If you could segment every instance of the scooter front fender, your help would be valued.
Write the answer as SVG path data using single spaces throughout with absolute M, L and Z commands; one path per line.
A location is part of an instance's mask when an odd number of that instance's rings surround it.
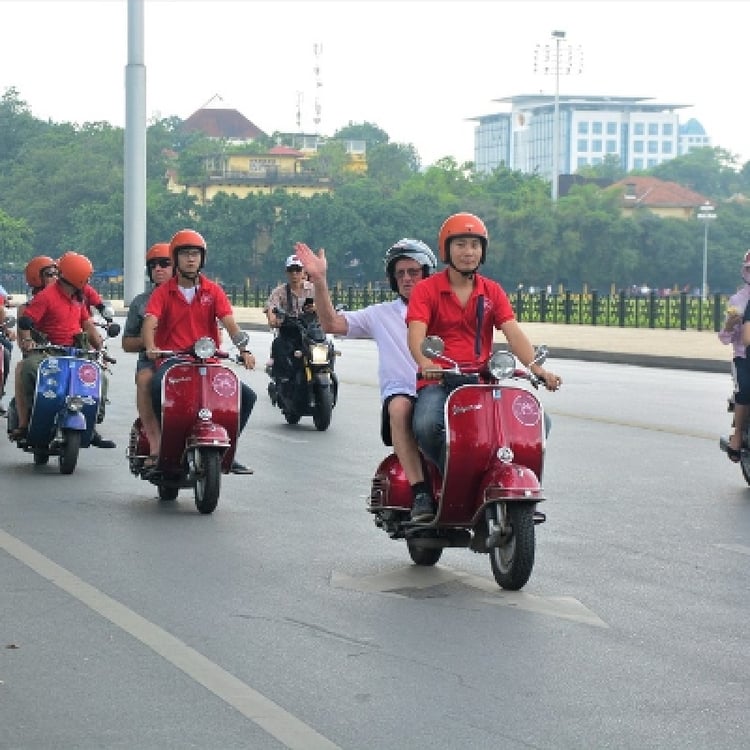
M 200 447 L 219 447 L 228 448 L 231 443 L 227 430 L 222 426 L 212 422 L 199 422 L 191 427 L 186 437 L 186 447 L 190 449 Z
M 543 489 L 538 478 L 534 472 L 526 466 L 515 463 L 502 463 L 498 459 L 491 464 L 480 483 L 478 497 L 481 502 L 481 506 L 476 512 L 474 523 L 482 516 L 486 505 L 496 502 L 540 502 L 546 499 L 543 495 Z
M 87 423 L 85 415 L 80 411 L 74 412 L 66 410 L 62 415 L 60 421 L 62 429 L 67 429 L 83 431 L 87 430 Z

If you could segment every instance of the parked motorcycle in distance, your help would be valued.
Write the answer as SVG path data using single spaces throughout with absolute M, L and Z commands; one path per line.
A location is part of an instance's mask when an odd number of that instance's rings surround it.
M 208 336 L 197 340 L 192 348 L 182 351 L 160 351 L 160 356 L 168 360 L 161 387 L 161 421 L 162 435 L 160 451 L 154 467 L 147 466 L 151 451 L 139 417 L 131 427 L 127 456 L 132 474 L 156 486 L 160 500 L 175 500 L 181 488 L 193 488 L 196 509 L 203 514 L 211 514 L 216 509 L 220 494 L 221 474 L 230 472 L 238 438 L 241 390 L 238 375 L 218 360 L 229 358 L 228 353 L 217 351 L 214 340 Z
M 291 377 L 274 377 L 271 363 L 265 367 L 271 381 L 267 388 L 272 405 L 277 405 L 282 412 L 288 424 L 297 424 L 302 416 L 311 416 L 317 430 L 324 431 L 330 426 L 333 409 L 337 403 L 338 380 L 334 370 L 335 358 L 341 354 L 336 350 L 332 341 L 326 337 L 314 312 L 304 312 L 299 316 L 292 316 L 278 306 L 272 310 L 282 321 L 278 336 L 290 336 L 294 347 L 290 363 Z
M 527 583 L 533 568 L 535 556 L 535 525 L 544 522 L 546 516 L 537 510 L 537 504 L 545 499 L 541 483 L 545 448 L 544 409 L 533 392 L 522 383 L 526 381 L 536 389 L 540 381 L 527 369 L 519 369 L 511 352 L 499 350 L 492 355 L 486 373 L 463 372 L 457 363 L 443 356 L 443 341 L 436 337 L 427 337 L 421 350 L 429 357 L 450 364 L 443 374 L 443 384 L 450 392 L 445 404 L 447 454 L 444 479 L 435 464 L 423 458 L 426 476 L 438 505 L 435 519 L 428 524 L 411 522 L 412 495 L 409 483 L 394 452 L 380 463 L 372 480 L 368 511 L 374 515 L 375 523 L 394 539 L 404 539 L 413 563 L 428 566 L 437 564 L 445 547 L 466 547 L 475 552 L 489 554 L 491 569 L 497 584 L 504 589 L 519 590 Z M 542 363 L 547 357 L 547 347 L 538 347 L 533 363 Z
M 103 372 L 117 361 L 106 352 L 106 339 L 101 349 L 61 346 L 41 343 L 32 345 L 29 351 L 41 351 L 47 354 L 38 367 L 35 393 L 26 436 L 16 440 L 16 445 L 23 450 L 32 453 L 35 465 L 47 465 L 50 456 L 58 456 L 59 472 L 66 475 L 74 473 L 78 461 L 80 449 L 89 447 L 96 427 L 102 393 Z M 8 434 L 18 427 L 18 416 L 14 398 L 10 402 L 8 410 Z M 104 329 L 107 338 L 117 336 L 121 327 L 116 323 L 96 322 Z

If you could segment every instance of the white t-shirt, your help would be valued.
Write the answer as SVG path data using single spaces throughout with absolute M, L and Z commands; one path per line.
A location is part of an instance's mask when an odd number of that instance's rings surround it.
M 392 301 L 374 304 L 360 310 L 342 312 L 348 323 L 347 338 L 370 338 L 375 340 L 378 349 L 379 363 L 378 371 L 381 401 L 394 394 L 416 395 L 416 374 L 417 366 L 409 350 L 407 342 L 407 328 L 405 320 L 407 306 L 400 297 Z

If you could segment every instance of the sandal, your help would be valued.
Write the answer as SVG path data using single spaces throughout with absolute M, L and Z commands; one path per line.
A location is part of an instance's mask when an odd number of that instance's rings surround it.
M 28 426 L 20 426 L 15 428 L 9 432 L 9 439 L 17 441 L 26 438 L 28 434 Z
M 733 448 L 727 444 L 726 453 L 730 460 L 734 463 L 738 463 L 741 459 L 741 451 Z

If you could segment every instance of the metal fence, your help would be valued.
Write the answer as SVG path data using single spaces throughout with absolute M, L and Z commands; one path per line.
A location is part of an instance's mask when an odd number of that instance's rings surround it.
M 683 292 L 664 295 L 654 292 L 643 295 L 626 291 L 605 295 L 594 291 L 582 293 L 567 291 L 556 293 L 518 291 L 509 295 L 519 322 L 543 322 L 559 324 L 573 324 L 616 327 L 719 331 L 724 324 L 728 295 L 713 294 L 704 301 L 700 296 Z M 346 309 L 357 310 L 370 304 L 393 299 L 394 295 L 390 288 L 381 285 L 349 286 L 339 284 L 330 288 L 334 305 L 343 305 Z M 234 306 L 262 308 L 273 288 L 268 286 L 255 286 L 225 285 L 225 290 Z M 123 299 L 123 283 L 100 283 L 95 280 L 93 284 L 105 299 Z M 10 293 L 20 291 L 9 288 Z

